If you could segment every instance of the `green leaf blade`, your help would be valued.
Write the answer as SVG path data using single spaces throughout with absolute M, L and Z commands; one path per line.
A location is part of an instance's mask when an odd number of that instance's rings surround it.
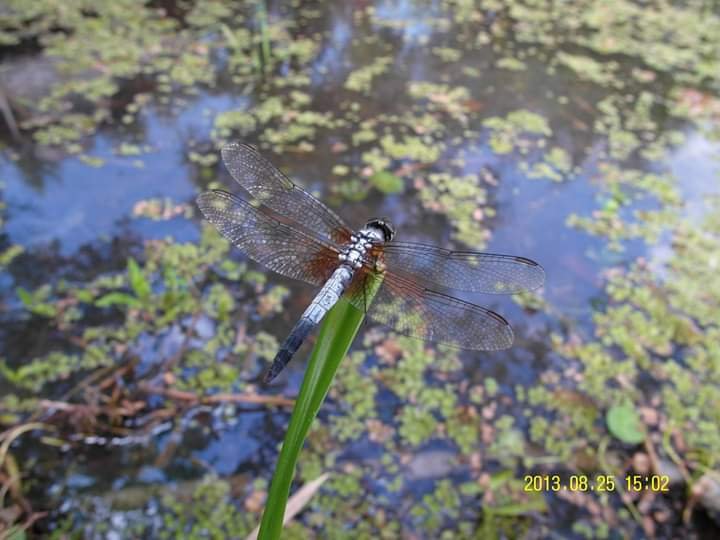
M 128 258 L 128 276 L 130 285 L 137 297 L 142 300 L 148 299 L 151 293 L 151 288 L 150 284 L 137 263 L 133 258 Z
M 338 367 L 348 350 L 364 318 L 364 313 L 342 298 L 327 314 L 321 326 L 317 342 L 310 358 L 303 382 L 294 408 L 272 481 L 261 523 L 258 538 L 264 540 L 281 538 L 284 514 L 297 460 L 310 427 L 328 391 Z
M 33 306 L 33 299 L 31 293 L 23 287 L 20 286 L 16 288 L 16 292 L 19 298 L 25 307 L 29 309 Z
M 645 431 L 636 409 L 628 402 L 622 404 L 613 406 L 607 411 L 606 418 L 608 429 L 613 436 L 626 443 L 631 444 L 638 444 L 644 441 L 645 437 Z
M 379 171 L 370 178 L 370 182 L 378 189 L 384 193 L 389 194 L 399 193 L 403 191 L 404 187 L 404 183 L 402 179 L 393 173 L 386 171 Z
M 140 307 L 140 302 L 137 298 L 126 293 L 119 292 L 115 292 L 111 292 L 103 296 L 95 301 L 95 306 L 102 308 L 118 305 L 123 305 L 131 307 Z

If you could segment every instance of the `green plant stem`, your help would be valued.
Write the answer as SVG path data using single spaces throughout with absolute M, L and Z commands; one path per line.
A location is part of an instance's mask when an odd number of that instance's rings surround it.
M 284 514 L 297 460 L 310 427 L 326 395 L 339 364 L 347 352 L 364 318 L 364 313 L 351 305 L 346 299 L 341 299 L 329 312 L 322 323 L 317 342 L 310 359 L 290 421 L 272 481 L 261 523 L 258 538 L 262 540 L 273 540 L 279 538 L 282 530 Z
M 261 70 L 265 71 L 270 61 L 270 44 L 268 23 L 267 16 L 267 8 L 264 0 L 261 0 L 258 4 L 257 13 L 260 30 L 261 48 Z

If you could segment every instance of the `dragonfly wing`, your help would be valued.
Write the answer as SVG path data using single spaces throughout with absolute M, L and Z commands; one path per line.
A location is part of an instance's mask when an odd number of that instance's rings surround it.
M 338 264 L 338 251 L 334 245 L 319 240 L 302 231 L 279 221 L 262 210 L 262 206 L 256 206 L 227 192 L 220 190 L 214 190 L 200 194 L 197 198 L 197 204 L 207 220 L 214 224 L 221 234 L 255 261 L 280 274 L 315 285 L 322 285 L 330 276 Z
M 424 244 L 392 242 L 383 247 L 383 260 L 389 271 L 401 272 L 426 285 L 479 293 L 491 293 L 512 294 L 540 287 L 544 281 L 544 270 L 538 263 L 522 257 L 467 251 L 452 251 Z
M 352 232 L 339 216 L 317 199 L 294 183 L 276 167 L 264 158 L 254 147 L 240 143 L 229 143 L 222 148 L 221 152 L 224 163 L 235 180 L 255 198 L 270 209 L 302 226 L 312 233 L 319 235 L 325 239 L 340 243 L 347 242 Z
M 348 290 L 348 298 L 358 309 L 367 310 L 367 315 L 374 320 L 388 326 L 401 334 L 455 347 L 478 350 L 497 350 L 511 347 L 513 340 L 513 332 L 508 322 L 498 314 L 481 307 L 424 287 L 414 280 L 389 271 L 384 272 L 381 284 L 372 302 L 368 303 L 368 289 L 372 280 L 377 279 L 370 270 L 358 274 Z

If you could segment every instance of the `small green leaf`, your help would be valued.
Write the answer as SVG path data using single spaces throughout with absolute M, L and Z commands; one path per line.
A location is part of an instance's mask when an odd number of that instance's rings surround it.
M 140 302 L 137 298 L 126 293 L 118 292 L 111 292 L 98 299 L 95 303 L 96 306 L 102 308 L 118 305 L 126 305 L 132 307 L 139 307 Z
M 0 375 L 12 384 L 19 385 L 21 381 L 21 377 L 16 370 L 11 369 L 5 362 L 3 359 L 0 359 Z
M 89 303 L 93 301 L 93 293 L 89 290 L 83 289 L 79 289 L 75 291 L 75 295 L 78 301 L 85 303 Z
M 0 268 L 6 267 L 11 263 L 13 259 L 23 253 L 24 249 L 22 246 L 16 245 L 12 245 L 4 251 L 0 253 Z
M 381 171 L 374 174 L 370 179 L 371 183 L 382 192 L 387 194 L 398 193 L 402 191 L 404 187 L 404 183 L 401 178 L 394 174 L 386 171 Z
M 23 305 L 32 313 L 49 318 L 55 317 L 57 314 L 57 308 L 52 304 L 41 301 L 49 296 L 49 288 L 44 286 L 39 289 L 31 293 L 22 287 L 17 287 L 16 291 Z
M 34 314 L 42 316 L 49 318 L 54 318 L 57 314 L 57 309 L 54 305 L 46 303 L 40 303 L 33 306 L 31 310 Z
M 622 404 L 613 406 L 608 410 L 606 417 L 607 426 L 611 434 L 622 441 L 629 444 L 640 444 L 645 438 L 645 431 L 636 409 L 628 401 Z
M 16 290 L 18 296 L 25 307 L 29 309 L 31 308 L 33 303 L 33 299 L 31 293 L 22 287 L 17 287 Z
M 170 290 L 176 290 L 180 288 L 180 281 L 177 273 L 175 269 L 171 266 L 167 266 L 164 270 L 164 279 L 166 288 Z
M 150 296 L 151 288 L 149 283 L 137 263 L 133 258 L 128 258 L 128 275 L 131 286 L 137 297 L 144 300 Z
M 7 540 L 25 540 L 27 537 L 23 529 L 16 526 L 12 526 L 7 532 Z
M 544 512 L 548 512 L 547 503 L 540 493 L 534 493 L 529 497 L 530 501 L 519 503 L 511 503 L 495 507 L 492 508 L 492 514 L 499 516 L 517 516 L 526 515 L 531 513 Z

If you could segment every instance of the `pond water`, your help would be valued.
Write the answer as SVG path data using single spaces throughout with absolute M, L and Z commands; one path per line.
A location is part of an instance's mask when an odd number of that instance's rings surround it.
M 710 522 L 682 524 L 676 496 L 652 503 L 671 517 L 638 519 L 616 493 L 608 500 L 585 493 L 573 498 L 544 493 L 545 505 L 527 499 L 516 482 L 526 471 L 602 471 L 641 451 L 606 436 L 603 415 L 620 389 L 638 406 L 665 411 L 659 399 L 630 390 L 634 375 L 607 374 L 608 396 L 581 380 L 593 365 L 567 351 L 596 339 L 597 314 L 614 304 L 607 279 L 646 258 L 658 279 L 665 278 L 675 247 L 669 210 L 699 227 L 708 212 L 706 198 L 718 192 L 720 141 L 704 115 L 676 111 L 690 90 L 717 104 L 717 80 L 695 79 L 643 54 L 643 40 L 630 32 L 625 53 L 605 41 L 617 24 L 598 2 L 581 2 L 598 17 L 594 23 L 576 6 L 566 16 L 513 1 L 475 7 L 466 2 L 386 2 L 268 5 L 268 37 L 273 56 L 265 76 L 248 67 L 262 48 L 262 24 L 253 3 L 237 11 L 212 1 L 175 12 L 175 3 L 164 6 L 183 30 L 177 39 L 197 61 L 174 57 L 176 65 L 202 75 L 120 77 L 116 102 L 67 94 L 76 111 L 108 110 L 110 115 L 79 140 L 43 146 L 24 130 L 22 143 L 7 138 L 0 162 L 6 208 L 2 245 L 24 248 L 0 280 L 4 322 L 0 355 L 13 370 L 53 351 L 78 352 L 69 335 L 92 341 L 82 328 L 126 325 L 116 312 L 86 311 L 82 318 L 57 326 L 27 312 L 17 291 L 65 281 L 80 288 L 101 276 L 125 275 L 126 259 L 152 260 L 153 241 L 199 244 L 201 223 L 193 198 L 211 182 L 240 191 L 217 158 L 222 141 L 239 140 L 259 145 L 273 162 L 356 226 L 373 216 L 387 216 L 396 226 L 399 239 L 530 257 L 544 265 L 547 283 L 539 295 L 520 298 L 458 295 L 501 313 L 515 328 L 516 345 L 507 351 L 450 353 L 429 344 L 409 343 L 368 323 L 358 338 L 300 461 L 300 482 L 329 470 L 336 475 L 290 529 L 290 534 L 353 538 L 381 531 L 386 538 L 470 537 L 472 531 L 494 531 L 510 537 L 601 537 L 610 529 L 635 537 L 714 527 Z M 190 534 L 193 526 L 239 530 L 256 525 L 289 415 L 288 407 L 216 405 L 184 407 L 134 440 L 85 423 L 73 443 L 58 448 L 20 439 L 13 454 L 22 457 L 34 508 L 51 512 L 34 525 L 39 535 L 71 529 L 81 536 L 104 538 Z M 163 381 L 189 380 L 177 388 L 204 393 L 256 391 L 296 396 L 310 347 L 305 346 L 276 386 L 263 390 L 256 381 L 270 358 L 245 351 L 266 339 L 282 341 L 314 294 L 310 287 L 265 271 L 251 261 L 248 268 L 265 276 L 222 281 L 236 299 L 232 320 L 224 322 L 214 313 L 194 319 L 180 315 L 155 328 L 140 316 L 127 315 L 145 326 L 114 362 L 137 356 L 137 376 L 147 376 L 180 350 L 182 356 Z M 240 348 L 224 346 L 203 364 L 186 352 L 189 325 L 194 333 L 190 348 L 203 349 L 211 336 L 231 331 Z M 45 387 L 43 398 L 58 401 L 81 376 L 72 369 Z M 574 409 L 595 411 L 589 424 L 566 433 L 562 418 Z M 48 55 L 38 49 L 3 75 L 22 90 L 22 69 Z M 46 92 L 83 76 L 57 72 L 49 62 Z M 176 213 L 161 219 L 146 216 L 149 199 L 164 201 Z M 214 270 L 194 268 L 204 303 Z M 197 507 L 171 530 L 166 516 L 185 513 L 183 503 Z M 646 30 L 666 28 L 636 5 Z M 157 394 L 144 414 L 167 403 Z M 48 301 L 53 304 L 66 293 L 54 287 Z M 226 363 L 238 379 L 217 373 Z M 543 425 L 559 442 L 537 435 Z M 554 387 L 553 399 L 532 392 Z M 383 170 L 400 184 L 382 184 Z M 245 257 L 235 249 L 228 258 L 243 263 Z M 570 36 L 573 20 L 586 31 Z M 586 465 L 577 456 L 583 452 L 595 456 Z M 363 397 L 365 383 L 378 389 Z M 0 388 L 13 392 L 9 379 Z

